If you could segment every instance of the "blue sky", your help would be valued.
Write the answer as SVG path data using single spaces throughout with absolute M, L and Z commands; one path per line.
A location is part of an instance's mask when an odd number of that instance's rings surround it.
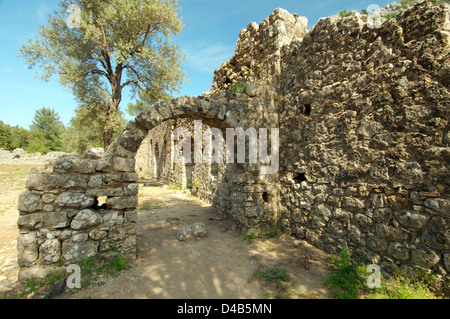
M 391 2 L 390 0 L 372 0 L 366 1 L 354 0 L 242 0 L 179 0 L 184 28 L 174 39 L 186 54 L 186 61 L 183 67 L 188 76 L 188 80 L 176 96 L 186 95 L 193 96 L 209 91 L 212 83 L 214 70 L 233 55 L 240 30 L 244 28 L 252 21 L 259 23 L 278 7 L 308 18 L 308 28 L 314 25 L 320 17 L 333 15 L 343 10 L 360 10 L 372 4 L 376 4 L 382 7 Z M 35 70 L 30 70 L 23 60 L 18 58 L 20 45 L 28 39 L 36 37 L 38 25 L 45 23 L 47 15 L 58 9 L 59 0 L 0 0 L 0 120 L 8 124 L 28 128 L 32 121 L 35 111 L 45 106 L 54 109 L 60 116 L 62 121 L 68 125 L 76 107 L 72 94 L 66 89 L 60 86 L 55 76 L 49 83 L 35 78 Z M 131 100 L 126 91 L 121 104 L 122 111 Z

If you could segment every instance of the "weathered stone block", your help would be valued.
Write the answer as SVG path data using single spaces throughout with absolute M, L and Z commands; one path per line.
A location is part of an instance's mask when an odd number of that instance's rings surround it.
M 62 188 L 69 190 L 70 189 L 76 189 L 85 190 L 87 187 L 88 179 L 89 177 L 85 175 L 75 174 L 68 174 L 66 177 L 65 182 Z
M 103 224 L 108 227 L 111 227 L 121 225 L 123 222 L 123 215 L 120 213 L 116 211 L 111 211 L 113 212 L 110 212 L 103 214 Z
M 364 202 L 356 198 L 348 197 L 343 197 L 341 204 L 341 207 L 349 211 L 354 212 L 362 210 L 364 207 Z
M 111 163 L 105 160 L 99 160 L 97 163 L 95 170 L 98 172 L 107 172 L 111 171 L 112 167 Z
M 72 162 L 72 171 L 77 173 L 88 174 L 94 173 L 96 171 L 96 167 L 98 164 L 96 160 L 86 159 L 74 159 Z
M 97 175 L 93 176 L 89 179 L 88 186 L 93 188 L 102 187 L 104 185 L 103 182 L 103 177 L 100 175 Z
M 114 171 L 123 172 L 134 172 L 135 170 L 135 158 L 118 157 L 114 157 L 113 160 L 112 167 Z
M 31 266 L 35 263 L 39 256 L 38 251 L 39 246 L 36 241 L 36 236 L 34 232 L 30 232 L 28 233 L 19 233 L 17 237 L 17 247 L 18 263 L 20 267 L 27 267 Z
M 64 259 L 68 262 L 74 262 L 82 260 L 86 258 L 91 257 L 96 255 L 98 250 L 98 242 L 94 241 L 74 242 L 67 240 L 62 243 L 62 255 Z
M 450 201 L 444 198 L 427 198 L 424 203 L 426 207 L 430 208 L 438 213 L 443 214 L 447 216 L 450 216 Z
M 387 247 L 388 247 L 388 243 L 386 239 L 373 237 L 368 237 L 366 243 L 367 243 L 367 247 L 376 252 L 382 252 L 386 251 Z
M 446 229 L 446 227 L 437 221 L 431 220 L 427 225 L 423 231 L 422 238 L 424 243 L 432 248 L 439 249 L 448 249 L 450 246 L 450 229 Z
M 32 214 L 20 215 L 17 223 L 20 229 L 36 229 L 40 228 L 55 229 L 65 228 L 69 225 L 70 221 L 65 211 L 60 211 L 62 212 L 57 212 L 37 213 Z
M 92 206 L 95 202 L 94 196 L 90 196 L 85 194 L 79 193 L 65 192 L 58 196 L 55 203 L 62 207 L 80 208 L 81 209 L 86 208 Z
M 388 254 L 397 259 L 403 261 L 409 260 L 410 256 L 409 255 L 409 249 L 405 246 L 399 243 L 391 243 L 388 247 L 387 252 L 389 253 Z
M 131 183 L 127 185 L 122 189 L 124 190 L 124 194 L 128 196 L 133 195 L 137 195 L 139 191 L 139 185 L 136 183 Z
M 138 203 L 138 197 L 136 196 L 123 196 L 119 197 L 111 197 L 106 199 L 106 204 L 108 208 L 121 210 L 124 209 L 134 209 L 137 207 Z
M 111 197 L 116 197 L 124 195 L 124 190 L 120 187 L 109 187 L 107 188 L 100 188 L 88 189 L 86 193 L 88 195 L 96 197 L 100 197 L 104 196 Z
M 56 263 L 60 260 L 61 254 L 61 242 L 57 239 L 48 239 L 40 245 L 39 250 L 39 258 L 43 264 L 52 264 Z
M 94 240 L 101 240 L 107 237 L 108 234 L 107 231 L 105 231 L 97 229 L 94 229 L 89 232 L 89 237 Z
M 80 211 L 72 220 L 70 227 L 77 230 L 91 227 L 96 226 L 102 223 L 102 217 L 96 213 L 92 210 L 88 209 L 83 209 L 85 210 Z
M 131 235 L 135 235 L 136 233 L 136 224 L 130 224 L 126 225 L 122 225 L 109 230 L 108 234 L 108 238 L 113 241 L 118 241 L 123 240 Z
M 430 268 L 434 266 L 439 262 L 440 258 L 440 256 L 434 251 L 428 247 L 424 245 L 422 245 L 412 251 L 411 261 L 416 265 L 426 268 Z
M 192 236 L 197 237 L 197 238 L 205 236 L 207 232 L 206 231 L 206 227 L 204 223 L 198 222 L 200 223 L 195 223 L 191 225 L 187 225 L 180 228 L 177 234 L 177 239 L 181 241 L 182 241 L 186 240 Z
M 408 228 L 419 229 L 423 228 L 429 219 L 429 216 L 414 211 L 408 210 L 401 210 L 399 211 L 398 211 L 394 214 L 396 218 L 400 223 L 401 224 Z
M 22 193 L 21 193 L 19 197 L 18 206 L 19 211 L 24 212 L 32 213 L 38 211 L 43 208 L 42 207 L 41 200 L 41 196 L 36 195 L 30 192 L 31 191 L 26 191 Z

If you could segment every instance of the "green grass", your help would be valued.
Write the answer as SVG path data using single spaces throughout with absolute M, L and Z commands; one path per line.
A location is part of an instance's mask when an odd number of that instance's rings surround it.
M 342 11 L 338 14 L 342 17 L 346 17 L 350 16 L 354 14 L 354 12 L 350 11 L 342 10 L 344 11 Z
M 350 251 L 346 249 L 342 249 L 340 258 L 334 257 L 330 257 L 328 261 L 332 264 L 332 269 L 326 278 L 325 285 L 330 291 L 333 296 L 338 299 L 355 299 L 359 294 L 362 289 L 365 289 L 364 282 L 364 275 L 365 268 L 361 265 L 356 264 L 351 257 Z
M 248 83 L 246 81 L 242 81 L 235 84 L 231 87 L 231 91 L 235 93 L 241 93 L 241 94 L 245 92 L 245 87 L 246 87 Z
M 249 280 L 249 282 L 257 281 L 270 289 L 275 291 L 275 297 L 281 298 L 286 297 L 286 293 L 288 292 L 288 284 L 291 279 L 287 273 L 285 269 L 279 268 L 275 269 L 271 268 L 264 271 L 258 271 L 253 274 Z
M 182 190 L 182 186 L 176 183 L 172 183 L 168 185 L 168 189 L 171 190 Z
M 244 234 L 243 237 L 246 240 L 250 242 L 253 240 L 263 240 L 267 239 L 274 238 L 279 234 L 278 230 L 275 229 L 267 232 L 262 236 L 253 233 L 249 234 Z
M 352 258 L 349 250 L 343 248 L 340 257 L 334 256 L 328 260 L 331 264 L 332 268 L 325 280 L 325 285 L 330 291 L 334 298 L 341 299 L 354 299 L 359 297 L 363 297 L 367 299 L 433 299 L 442 298 L 439 292 L 442 286 L 442 282 L 435 275 L 431 275 L 424 271 L 415 276 L 409 275 L 399 269 L 395 269 L 393 276 L 388 279 L 381 277 L 381 287 L 376 289 L 368 289 L 366 282 L 368 276 L 367 269 L 367 265 L 356 261 Z
M 108 276 L 115 277 L 122 271 L 131 268 L 128 260 L 123 254 L 113 251 L 110 256 L 96 256 L 87 258 L 77 263 L 80 267 L 81 275 L 81 289 L 68 289 L 66 290 L 70 295 L 81 290 L 98 283 L 103 276 Z M 0 295 L 0 299 L 21 299 L 25 298 L 32 293 L 35 293 L 33 298 L 44 299 L 48 299 L 55 284 L 71 275 L 64 270 L 60 270 L 48 274 L 45 278 L 39 279 L 28 279 L 23 286 L 19 287 L 15 292 L 5 295 Z
M 159 187 L 162 185 L 150 183 L 146 184 L 148 183 L 146 183 L 142 185 L 145 187 Z
M 412 276 L 407 274 L 401 270 L 396 268 L 392 277 L 382 283 L 380 288 L 371 291 L 364 297 L 367 299 L 440 299 L 443 297 L 439 292 L 442 283 L 435 275 L 431 275 L 424 271 Z

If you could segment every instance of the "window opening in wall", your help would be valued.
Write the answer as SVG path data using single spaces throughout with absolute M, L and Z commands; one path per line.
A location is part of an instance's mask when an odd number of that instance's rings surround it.
M 299 184 L 304 181 L 307 181 L 306 177 L 304 173 L 294 173 L 294 180 L 296 184 Z
M 269 192 L 264 192 L 262 195 L 263 200 L 266 204 L 267 203 L 270 201 L 270 197 L 268 193 Z
M 311 113 L 311 104 L 307 104 L 303 105 L 303 114 L 309 116 Z
M 101 196 L 96 199 L 97 207 L 95 207 L 99 209 L 102 208 L 106 208 L 106 202 L 107 196 Z

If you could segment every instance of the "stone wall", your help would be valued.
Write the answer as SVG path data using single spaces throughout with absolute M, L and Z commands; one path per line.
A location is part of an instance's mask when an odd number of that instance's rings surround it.
M 450 180 L 449 161 L 450 157 L 449 138 L 449 16 L 448 5 L 435 6 L 428 1 L 387 21 L 378 29 L 370 29 L 358 15 L 322 19 L 310 30 L 301 43 L 294 43 L 283 49 L 282 68 L 279 91 L 283 98 L 279 103 L 281 144 L 280 179 L 282 185 L 280 222 L 287 231 L 329 252 L 336 253 L 347 246 L 358 255 L 372 262 L 387 265 L 397 264 L 409 269 L 420 267 L 433 269 L 438 272 L 449 271 L 450 233 L 449 227 L 450 209 L 449 192 Z
M 449 5 L 427 1 L 387 21 L 378 30 L 366 26 L 367 18 L 357 14 L 347 17 L 336 16 L 322 19 L 307 32 L 305 19 L 279 8 L 259 25 L 252 23 L 240 34 L 235 56 L 216 71 L 212 92 L 198 97 L 182 97 L 169 102 L 160 102 L 138 115 L 102 158 L 89 152 L 83 157 L 64 157 L 42 171 L 31 172 L 27 187 L 19 202 L 19 259 L 22 273 L 57 263 L 58 258 L 67 263 L 82 257 L 114 248 L 132 253 L 135 248 L 135 210 L 138 203 L 135 164 L 139 173 L 171 182 L 184 174 L 186 186 L 190 174 L 193 193 L 227 213 L 238 230 L 255 233 L 277 228 L 332 253 L 348 248 L 358 255 L 387 269 L 397 264 L 407 269 L 426 268 L 442 274 L 450 272 L 449 120 Z M 280 166 L 277 174 L 263 175 L 260 164 L 195 165 L 183 173 L 183 165 L 173 165 L 168 157 L 171 149 L 167 137 L 175 126 L 186 125 L 192 130 L 192 120 L 202 120 L 203 125 L 215 128 L 280 128 Z M 106 196 L 105 205 L 96 204 L 101 196 Z
M 41 170 L 31 171 L 26 184 L 27 190 L 19 197 L 18 241 L 18 261 L 21 268 L 20 279 L 42 275 L 60 265 L 72 263 L 100 253 L 107 253 L 115 250 L 132 255 L 136 250 L 136 213 L 138 186 L 135 182 L 138 176 L 134 171 L 134 159 L 124 159 L 106 154 L 102 156 L 89 152 L 84 156 L 70 155 L 54 160 Z

